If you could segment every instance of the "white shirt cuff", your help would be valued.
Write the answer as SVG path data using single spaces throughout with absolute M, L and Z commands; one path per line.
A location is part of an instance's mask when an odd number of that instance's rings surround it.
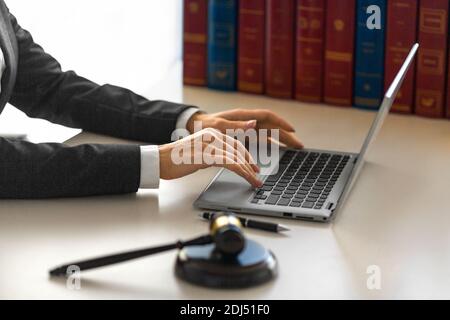
M 186 129 L 187 125 L 188 122 L 193 115 L 200 111 L 199 109 L 194 107 L 190 107 L 181 113 L 178 118 L 176 124 L 176 129 Z
M 160 177 L 159 146 L 151 145 L 146 146 L 140 146 L 141 156 L 140 188 L 151 189 L 159 187 Z M 189 120 L 195 113 L 200 112 L 199 108 L 191 107 L 182 112 L 179 116 L 176 123 L 176 129 L 186 129 L 187 124 Z
M 147 146 L 140 146 L 141 156 L 141 163 L 140 184 L 140 188 L 152 189 L 159 187 L 160 177 L 159 147 L 155 145 L 149 145 Z

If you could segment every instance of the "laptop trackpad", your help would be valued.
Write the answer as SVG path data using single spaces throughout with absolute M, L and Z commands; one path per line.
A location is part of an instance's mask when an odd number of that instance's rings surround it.
M 203 201 L 227 204 L 234 205 L 242 203 L 242 201 L 247 201 L 254 192 L 254 188 L 243 178 L 232 172 L 228 170 L 223 170 L 219 176 L 210 186 L 205 193 L 202 194 L 201 199 Z

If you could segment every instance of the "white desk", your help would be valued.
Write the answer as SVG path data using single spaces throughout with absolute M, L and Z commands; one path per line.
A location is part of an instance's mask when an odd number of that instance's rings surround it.
M 73 299 L 106 298 L 170 299 L 174 298 L 254 298 L 258 299 L 337 298 L 450 298 L 450 211 L 448 203 L 450 184 L 450 122 L 395 115 L 390 115 L 369 156 L 369 160 L 344 209 L 333 224 L 281 220 L 293 230 L 284 236 L 248 230 L 247 235 L 273 250 L 279 260 L 280 274 L 274 282 L 252 289 L 236 291 L 226 291 L 205 289 L 181 282 L 173 275 L 174 252 L 85 273 L 82 279 L 82 289 L 78 291 L 67 290 L 64 281 L 48 279 L 47 271 L 50 267 L 82 258 L 173 241 L 178 238 L 186 239 L 205 232 L 208 225 L 196 218 L 197 212 L 191 208 L 193 202 L 217 171 L 208 169 L 177 181 L 163 181 L 159 190 L 141 191 L 135 195 L 35 201 L 0 201 L 0 298 L 50 298 Z M 298 134 L 308 147 L 358 151 L 374 114 L 362 111 L 276 100 L 253 95 L 220 93 L 196 88 L 184 88 L 183 98 L 186 103 L 195 104 L 210 112 L 229 107 L 270 108 L 291 120 L 295 124 Z M 381 267 L 381 290 L 368 290 L 366 269 L 370 264 Z M 71 145 L 86 142 L 117 142 L 114 139 L 83 133 L 68 141 Z

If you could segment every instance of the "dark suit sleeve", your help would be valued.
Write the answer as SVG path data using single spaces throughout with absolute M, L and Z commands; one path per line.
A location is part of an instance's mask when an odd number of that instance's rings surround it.
M 178 117 L 189 106 L 163 101 L 150 101 L 126 89 L 111 85 L 98 85 L 78 75 L 72 71 L 63 72 L 59 63 L 34 42 L 30 33 L 19 26 L 14 16 L 9 14 L 18 43 L 19 53 L 17 79 L 10 101 L 12 105 L 25 112 L 28 116 L 46 119 L 54 123 L 98 133 L 129 139 L 150 142 L 159 144 L 169 142 Z
M 127 193 L 136 192 L 140 182 L 140 151 L 138 146 L 132 145 L 100 145 L 92 144 L 69 147 L 62 144 L 35 144 L 23 141 L 0 138 L 0 198 L 38 198 L 61 197 L 72 197 Z

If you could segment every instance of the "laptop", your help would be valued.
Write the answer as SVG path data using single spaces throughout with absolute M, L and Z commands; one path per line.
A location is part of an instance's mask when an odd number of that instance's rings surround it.
M 259 177 L 265 184 L 258 189 L 251 188 L 242 178 L 227 170 L 223 169 L 218 173 L 194 203 L 194 207 L 201 209 L 233 212 L 325 222 L 330 221 L 342 207 L 362 169 L 368 149 L 377 136 L 410 67 L 418 50 L 419 45 L 415 43 L 398 73 L 387 91 L 362 147 L 359 153 L 340 152 L 325 150 L 304 149 L 300 150 L 290 149 L 281 149 L 278 158 L 271 161 L 277 161 L 277 165 L 273 172 Z

